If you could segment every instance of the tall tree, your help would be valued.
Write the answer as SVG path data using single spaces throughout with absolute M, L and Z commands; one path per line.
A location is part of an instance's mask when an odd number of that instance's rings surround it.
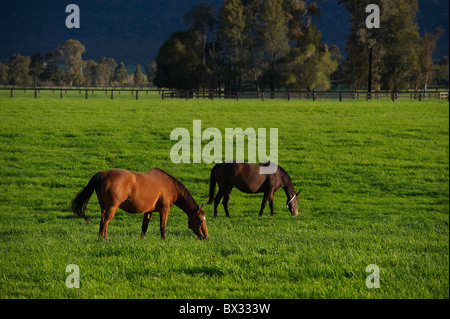
M 244 32 L 246 23 L 243 4 L 241 0 L 224 0 L 220 9 L 219 16 L 219 26 L 218 35 L 220 44 L 223 50 L 223 56 L 225 64 L 225 77 L 226 89 L 230 89 L 231 83 L 237 77 L 241 76 L 237 74 L 242 70 L 245 57 L 244 56 L 244 46 L 245 34 Z
M 65 66 L 69 81 L 71 86 L 75 79 L 77 82 L 82 74 L 82 55 L 85 51 L 85 46 L 77 40 L 69 39 L 63 45 L 56 49 L 57 56 L 62 62 Z
M 376 89 L 402 90 L 408 86 L 408 80 L 412 73 L 412 66 L 417 58 L 417 51 L 419 40 L 418 27 L 416 21 L 416 15 L 418 8 L 417 0 L 363 0 L 359 1 L 351 0 L 338 0 L 350 13 L 351 30 L 346 44 L 347 56 L 343 65 L 343 70 L 346 75 L 346 79 L 353 89 L 368 87 L 369 55 L 372 47 L 373 59 L 373 76 L 372 80 Z M 365 10 L 368 5 L 374 3 L 380 7 L 380 28 L 367 29 L 365 23 L 368 14 Z
M 93 60 L 85 60 L 87 61 L 82 61 L 82 72 L 84 80 L 84 84 L 89 86 L 96 85 L 95 73 L 97 66 L 96 62 Z
M 0 84 L 7 84 L 8 82 L 8 69 L 6 65 L 0 62 Z
M 37 52 L 31 56 L 31 60 L 29 68 L 29 73 L 32 78 L 35 85 L 37 85 L 40 77 L 44 71 L 45 67 L 45 59 L 42 53 L 41 52 Z
M 196 38 L 198 44 L 199 42 L 199 52 L 202 58 L 202 63 L 206 73 L 210 73 L 210 71 L 207 62 L 207 57 L 208 53 L 206 49 L 209 40 L 212 36 L 212 34 L 217 23 L 215 16 L 215 11 L 214 7 L 210 4 L 206 2 L 201 2 L 195 6 L 188 12 L 184 16 L 186 25 L 193 34 L 194 38 Z
M 159 87 L 177 88 L 182 90 L 199 89 L 202 82 L 202 75 L 204 71 L 202 61 L 195 47 L 195 40 L 191 32 L 187 31 L 176 31 L 165 41 L 159 50 L 155 60 L 157 65 L 156 75 L 153 83 Z
M 317 4 L 321 0 L 313 1 L 285 0 L 283 4 L 285 13 L 287 20 L 289 39 L 293 46 L 290 52 L 280 61 L 279 74 L 286 87 L 291 90 L 300 90 L 329 89 L 331 85 L 330 78 L 333 73 L 337 68 L 340 57 L 339 49 L 334 45 L 328 46 L 322 43 L 322 38 L 321 33 L 313 23 L 313 18 L 318 17 L 321 12 Z
M 25 85 L 31 83 L 32 79 L 29 73 L 29 66 L 31 61 L 28 56 L 23 56 L 20 54 L 13 54 L 10 58 L 8 65 L 8 83 L 15 85 Z
M 111 74 L 112 72 L 107 64 L 98 62 L 97 63 L 93 71 L 93 77 L 94 81 L 97 86 L 105 86 L 109 84 L 110 82 Z
M 277 67 L 277 62 L 286 55 L 290 48 L 288 38 L 288 31 L 287 22 L 282 6 L 282 2 L 275 0 L 267 0 L 263 2 L 259 19 L 260 23 L 259 35 L 261 44 L 260 45 L 261 48 L 260 55 L 265 74 L 266 83 L 270 85 L 271 92 L 275 90 L 275 86 L 280 84 L 278 78 L 279 69 Z
M 434 34 L 426 33 L 423 35 L 420 41 L 419 53 L 418 53 L 416 81 L 416 90 L 420 88 L 418 87 L 423 84 L 424 86 L 424 90 L 427 91 L 428 83 L 431 82 L 435 66 L 432 61 L 432 56 L 434 51 L 436 47 L 436 43 L 444 31 L 443 29 L 438 27 Z
M 117 84 L 120 85 L 127 84 L 128 82 L 128 75 L 127 71 L 123 62 L 120 62 L 117 66 L 114 71 L 113 81 Z
M 442 57 L 439 63 L 435 68 L 435 75 L 434 80 L 437 86 L 448 87 L 449 85 L 449 57 L 447 56 L 443 56 L 445 57 Z
M 155 60 L 153 60 L 148 64 L 147 69 L 147 79 L 149 83 L 153 84 L 156 74 L 157 69 L 157 65 Z
M 114 73 L 115 70 L 117 66 L 117 64 L 113 58 L 111 58 L 101 57 L 97 62 L 97 67 L 94 73 L 94 75 L 97 85 L 108 85 L 113 81 Z
M 64 71 L 58 68 L 58 60 L 57 55 L 55 52 L 51 51 L 46 54 L 45 61 L 45 67 L 40 77 L 42 81 L 46 82 L 50 82 L 56 85 L 60 84 L 63 80 L 64 78 Z
M 242 52 L 242 58 L 244 66 L 244 70 L 239 73 L 240 77 L 246 77 L 249 80 L 256 84 L 258 83 L 264 68 L 262 64 L 261 54 L 262 50 L 260 27 L 260 22 L 259 18 L 261 13 L 262 5 L 264 0 L 242 0 L 245 9 L 244 12 L 245 22 L 244 35 L 245 33 L 244 42 L 244 48 Z M 241 90 L 241 83 L 242 79 L 240 78 L 239 81 L 239 85 L 238 89 Z
M 381 45 L 383 50 L 380 53 L 382 57 L 380 80 L 381 88 L 396 91 L 406 89 L 409 85 L 409 78 L 412 74 L 411 66 L 417 58 L 416 52 L 420 40 L 416 18 L 416 14 L 418 10 L 417 0 L 398 0 L 393 4 L 386 5 L 381 14 L 381 18 L 382 27 L 379 29 L 384 31 L 381 35 Z
M 141 68 L 141 67 L 138 63 L 136 70 L 133 75 L 134 84 L 141 85 L 146 83 L 146 76 L 142 73 Z

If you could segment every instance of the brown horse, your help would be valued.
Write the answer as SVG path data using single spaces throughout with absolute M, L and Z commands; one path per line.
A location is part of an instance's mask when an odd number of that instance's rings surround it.
M 153 212 L 160 212 L 160 223 L 161 239 L 165 238 L 166 223 L 170 208 L 174 204 L 184 211 L 188 217 L 188 226 L 200 239 L 207 238 L 208 234 L 203 204 L 200 208 L 189 191 L 181 182 L 166 172 L 158 168 L 154 168 L 144 173 L 140 173 L 119 169 L 113 169 L 96 173 L 90 180 L 86 187 L 79 192 L 72 202 L 71 208 L 74 213 L 88 221 L 90 219 L 85 215 L 86 205 L 95 189 L 101 209 L 101 219 L 100 223 L 99 236 L 107 238 L 108 223 L 113 217 L 118 207 L 129 213 L 144 213 L 141 238 L 145 235 Z
M 298 196 L 300 192 L 296 193 L 289 175 L 282 167 L 278 166 L 275 173 L 271 174 L 261 174 L 260 171 L 261 166 L 270 166 L 274 164 L 269 162 L 258 164 L 241 163 L 231 162 L 225 162 L 220 164 L 216 164 L 211 171 L 209 190 L 209 205 L 214 201 L 214 217 L 217 217 L 217 208 L 223 196 L 223 205 L 227 217 L 230 217 L 228 207 L 229 200 L 231 195 L 232 188 L 235 187 L 245 193 L 264 193 L 263 199 L 259 214 L 261 217 L 268 199 L 272 217 L 274 213 L 273 208 L 273 198 L 276 191 L 281 188 L 285 191 L 287 198 L 287 207 L 293 216 L 298 216 Z M 214 199 L 214 196 L 216 180 L 219 187 L 218 193 Z

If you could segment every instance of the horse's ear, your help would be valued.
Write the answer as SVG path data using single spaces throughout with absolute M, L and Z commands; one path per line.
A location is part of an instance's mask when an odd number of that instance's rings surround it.
M 204 208 L 204 204 L 202 204 L 200 208 L 200 210 L 203 210 Z
M 299 194 L 300 194 L 301 190 L 299 190 L 296 194 L 297 198 Z

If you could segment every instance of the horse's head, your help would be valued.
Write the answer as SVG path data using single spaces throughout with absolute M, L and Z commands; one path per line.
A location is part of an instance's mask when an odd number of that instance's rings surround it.
M 199 239 L 205 239 L 209 237 L 208 232 L 206 224 L 206 215 L 204 211 L 203 212 L 204 205 L 202 205 L 195 213 L 191 215 L 188 222 L 189 228 L 197 235 Z
M 298 208 L 299 200 L 298 196 L 300 193 L 300 189 L 290 200 L 289 198 L 286 205 L 290 212 L 293 216 L 297 216 L 298 214 Z

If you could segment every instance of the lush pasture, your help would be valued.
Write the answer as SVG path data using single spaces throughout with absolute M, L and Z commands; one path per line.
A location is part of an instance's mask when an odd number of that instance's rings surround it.
M 140 95 L 138 102 L 128 93 L 116 94 L 113 101 L 100 92 L 86 100 L 76 92 L 65 94 L 62 100 L 57 93 L 41 92 L 36 100 L 31 92 L 15 92 L 13 100 L 6 91 L 0 93 L 0 298 L 449 298 L 449 105 L 447 101 L 359 101 L 239 100 L 161 100 L 158 95 Z M 116 167 L 143 172 L 157 165 L 178 177 L 191 191 L 198 203 L 207 202 L 209 172 L 213 164 L 173 164 L 170 159 L 170 132 L 177 127 L 185 127 L 191 132 L 194 119 L 202 119 L 202 128 L 215 127 L 223 132 L 228 127 L 279 128 L 279 163 L 289 172 L 297 189 L 301 188 L 299 217 L 292 217 L 285 207 L 286 197 L 281 189 L 275 196 L 275 216 L 271 217 L 267 206 L 263 217 L 257 217 L 262 195 L 246 195 L 234 190 L 230 202 L 231 219 L 226 218 L 221 205 L 216 220 L 212 215 L 212 206 L 205 206 L 210 239 L 201 242 L 187 227 L 187 216 L 174 206 L 168 217 L 167 239 L 162 241 L 159 236 L 159 215 L 154 213 L 146 238 L 139 239 L 142 217 L 118 211 L 109 227 L 109 241 L 98 239 L 99 208 L 95 194 L 87 207 L 87 215 L 94 221 L 88 225 L 69 211 L 70 201 L 96 171 Z M 66 287 L 66 267 L 71 263 L 80 267 L 81 288 L 72 290 Z M 371 263 L 380 267 L 380 289 L 366 288 L 366 267 Z

